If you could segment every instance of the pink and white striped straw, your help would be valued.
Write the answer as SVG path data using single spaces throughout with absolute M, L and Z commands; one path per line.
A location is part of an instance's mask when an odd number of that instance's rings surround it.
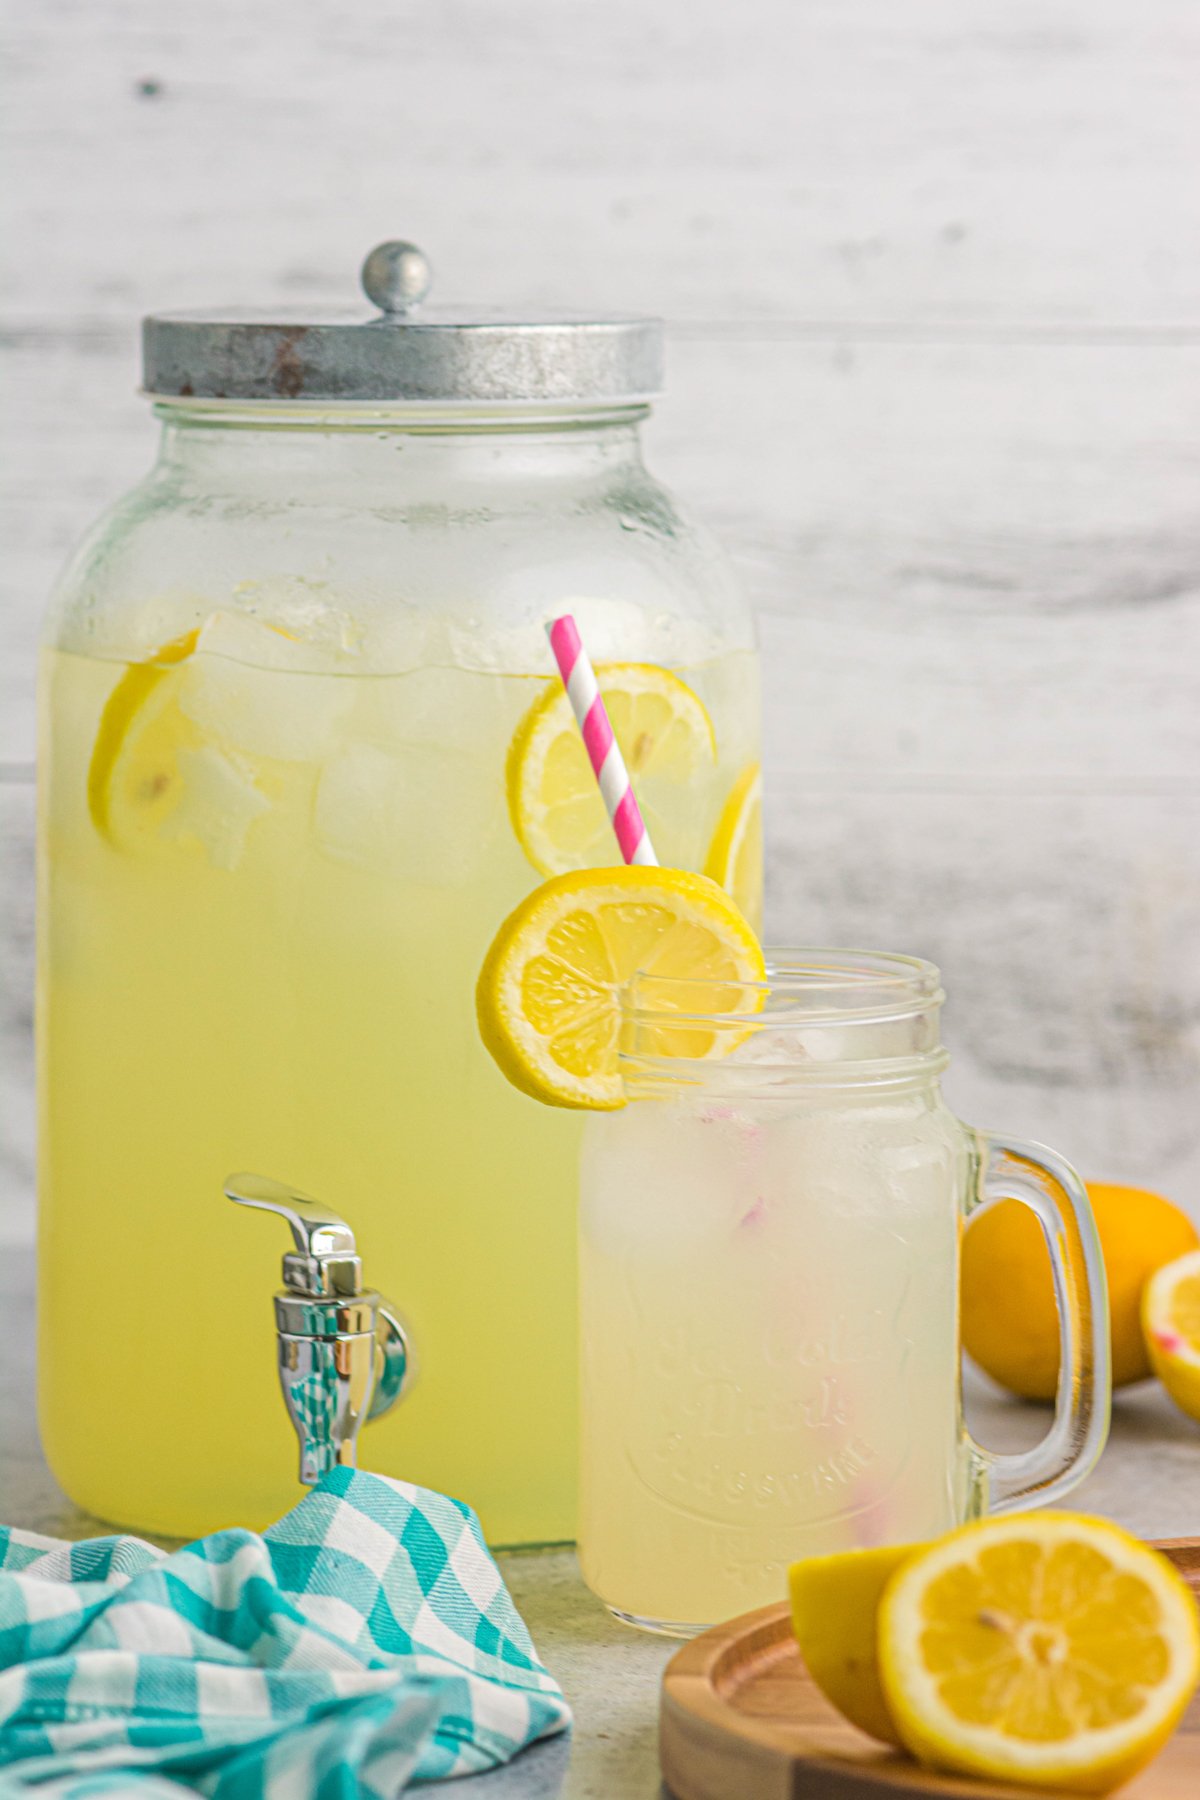
M 552 621 L 546 628 L 552 650 L 625 863 L 658 866 L 658 860 L 647 831 L 589 659 L 572 616 L 568 613 Z

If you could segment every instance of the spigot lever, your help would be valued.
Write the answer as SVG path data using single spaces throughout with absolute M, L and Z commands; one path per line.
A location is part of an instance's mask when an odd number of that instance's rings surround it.
M 287 1184 L 251 1173 L 239 1173 L 227 1178 L 224 1192 L 234 1203 L 280 1215 L 290 1226 L 296 1250 L 283 1258 L 283 1278 L 286 1286 L 294 1292 L 315 1296 L 331 1294 L 353 1297 L 362 1291 L 362 1269 L 353 1233 L 344 1220 L 314 1199 Z
M 356 1245 L 352 1231 L 343 1220 L 312 1198 L 278 1181 L 250 1173 L 239 1173 L 228 1178 L 224 1191 L 231 1200 L 248 1207 L 274 1212 L 285 1219 L 291 1227 L 297 1251 L 304 1256 L 356 1256 Z

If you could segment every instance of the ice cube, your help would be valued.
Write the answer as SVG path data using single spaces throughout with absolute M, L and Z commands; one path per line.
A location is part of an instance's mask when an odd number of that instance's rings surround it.
M 427 885 L 457 885 L 469 879 L 479 868 L 504 812 L 499 776 L 487 780 L 479 760 L 450 750 L 423 749 L 400 756 L 369 743 L 355 742 L 333 756 L 321 773 L 314 802 L 314 835 L 321 850 L 334 859 Z
M 705 622 L 679 616 L 656 605 L 649 595 L 644 601 L 619 595 L 580 595 L 567 592 L 537 601 L 512 597 L 512 609 L 507 618 L 481 618 L 473 611 L 449 614 L 442 624 L 451 659 L 462 667 L 516 674 L 551 673 L 544 628 L 551 619 L 568 612 L 575 617 L 592 661 L 639 661 L 681 666 L 705 662 L 728 647 Z M 527 589 L 528 571 L 521 577 Z
M 762 1194 L 760 1140 L 747 1114 L 683 1102 L 634 1103 L 616 1118 L 593 1120 L 585 1140 L 581 1179 L 582 1226 L 588 1240 L 611 1256 L 662 1255 L 674 1261 L 695 1253 L 726 1249 Z
M 515 721 L 510 717 L 515 701 L 500 678 L 448 666 L 429 666 L 397 675 L 365 678 L 358 686 L 354 733 L 381 747 L 401 750 L 417 747 L 477 754 L 498 765 L 503 761 Z
M 393 825 L 394 796 L 399 776 L 396 760 L 380 749 L 360 743 L 334 756 L 322 771 L 314 801 L 314 832 L 319 846 L 328 856 L 366 868 L 386 868 L 389 863 Z
M 276 626 L 223 610 L 211 615 L 201 629 L 195 651 L 182 670 L 178 703 L 182 711 L 211 739 L 226 749 L 283 761 L 319 762 L 329 750 L 339 720 L 351 709 L 353 696 L 343 657 L 295 637 Z
M 331 655 L 360 659 L 366 635 L 364 623 L 344 606 L 327 583 L 318 579 L 292 575 L 239 583 L 233 590 L 237 610 L 221 616 L 271 628 L 293 646 L 293 655 L 310 660 L 290 664 L 318 669 L 326 665 Z
M 255 821 L 270 808 L 270 801 L 254 783 L 250 770 L 212 745 L 203 745 L 198 748 L 181 748 L 177 754 L 182 783 L 181 799 L 162 829 L 164 837 L 201 843 L 212 865 L 228 871 L 236 867 L 243 853 L 248 835 Z

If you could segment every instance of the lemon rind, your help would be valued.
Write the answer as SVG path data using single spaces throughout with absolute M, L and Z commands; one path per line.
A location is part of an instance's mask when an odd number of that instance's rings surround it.
M 745 766 L 735 780 L 727 796 L 713 834 L 705 861 L 703 872 L 723 886 L 732 874 L 753 807 L 762 801 L 762 764 L 756 760 Z
M 737 865 L 748 826 L 756 806 L 761 813 L 763 779 L 761 761 L 754 760 L 742 769 L 728 793 L 712 837 L 704 865 L 704 873 L 727 890 L 740 906 L 746 897 L 737 891 Z
M 899 1568 L 922 1550 L 921 1542 L 840 1551 L 803 1559 L 789 1566 L 788 1585 L 792 1628 L 810 1678 L 839 1713 L 864 1734 L 901 1749 L 905 1748 L 887 1703 L 875 1650 L 876 1624 L 882 1593 Z M 845 1652 L 853 1651 L 853 1671 Z

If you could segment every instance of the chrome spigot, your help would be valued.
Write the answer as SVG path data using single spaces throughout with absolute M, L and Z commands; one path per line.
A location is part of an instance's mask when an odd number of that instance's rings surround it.
M 283 1256 L 283 1288 L 274 1295 L 280 1379 L 286 1406 L 300 1442 L 300 1482 L 311 1486 L 338 1464 L 355 1465 L 357 1436 L 364 1420 L 385 1414 L 409 1387 L 412 1372 L 408 1336 L 390 1302 L 362 1286 L 362 1270 L 353 1234 L 345 1222 L 318 1202 L 280 1182 L 247 1172 L 229 1176 L 223 1189 L 228 1198 L 241 1205 L 278 1214 L 290 1224 L 296 1250 Z

